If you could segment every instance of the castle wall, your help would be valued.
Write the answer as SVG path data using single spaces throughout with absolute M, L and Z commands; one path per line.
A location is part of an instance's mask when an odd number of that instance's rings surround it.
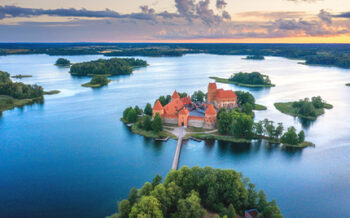
M 173 124 L 177 125 L 178 123 L 178 119 L 176 118 L 163 118 L 163 122 L 169 124 Z
M 204 125 L 205 124 L 204 119 L 200 120 L 194 119 L 189 119 L 188 122 L 188 126 L 197 127 L 202 128 Z

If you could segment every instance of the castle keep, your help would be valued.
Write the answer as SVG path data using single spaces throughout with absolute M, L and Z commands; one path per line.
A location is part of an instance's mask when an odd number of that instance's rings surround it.
M 217 116 L 217 110 L 224 108 L 233 108 L 237 106 L 237 97 L 235 93 L 231 90 L 216 89 L 216 83 L 209 83 L 208 88 L 208 93 L 207 102 L 196 102 L 196 104 L 192 102 L 189 96 L 181 98 L 175 90 L 171 98 L 171 102 L 164 106 L 157 100 L 153 108 L 153 117 L 158 113 L 162 118 L 164 123 L 175 124 L 179 126 L 189 126 L 212 129 L 216 128 Z

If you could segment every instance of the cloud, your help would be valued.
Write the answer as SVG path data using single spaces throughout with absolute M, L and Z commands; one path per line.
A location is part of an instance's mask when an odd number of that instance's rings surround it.
M 328 12 L 322 9 L 319 13 L 318 16 L 322 21 L 329 25 L 332 24 L 332 15 Z
M 95 11 L 83 9 L 76 9 L 72 8 L 68 9 L 43 9 L 25 8 L 14 6 L 0 6 L 0 19 L 8 18 L 23 17 L 29 17 L 45 15 L 51 16 L 70 17 L 75 17 L 98 18 L 128 18 L 146 20 L 154 20 L 156 15 L 161 17 L 165 16 L 169 18 L 170 14 L 166 12 L 155 14 L 155 10 L 147 7 L 149 6 L 141 6 L 141 13 L 121 14 L 115 11 L 107 9 L 103 11 Z
M 337 15 L 333 15 L 333 17 L 342 18 L 350 18 L 350 12 L 344 12 L 342 13 Z
M 286 1 L 290 1 L 298 3 L 301 2 L 314 3 L 320 1 L 324 1 L 322 0 L 288 0 Z
M 274 12 L 266 11 L 249 11 L 247 12 L 243 12 L 236 14 L 242 17 L 255 17 L 269 19 L 289 18 L 297 18 L 301 17 L 306 16 L 306 14 L 305 12 L 297 11 L 272 11 Z
M 227 3 L 226 4 L 225 0 L 217 0 L 216 3 L 217 10 L 218 9 L 224 9 L 226 7 Z

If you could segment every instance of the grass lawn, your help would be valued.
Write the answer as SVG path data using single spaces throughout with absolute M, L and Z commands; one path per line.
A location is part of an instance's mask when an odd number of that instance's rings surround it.
M 201 132 L 210 131 L 214 129 L 206 129 L 198 127 L 194 127 L 188 126 L 186 129 L 186 131 L 191 132 Z
M 168 136 L 173 139 L 177 139 L 177 137 L 171 133 L 165 130 L 166 129 L 169 127 L 164 126 L 163 131 L 161 131 L 158 133 L 157 133 L 153 131 L 149 131 L 142 129 L 138 128 L 136 123 L 132 123 L 134 124 L 131 127 L 131 131 L 136 134 L 141 135 L 150 138 L 158 139 L 163 138 L 169 137 Z M 120 120 L 125 124 L 129 124 L 122 118 Z
M 20 107 L 25 105 L 34 103 L 34 102 L 39 99 L 16 99 L 9 96 L 4 95 L 0 95 L 0 112 L 3 111 L 10 110 L 16 107 Z
M 233 84 L 238 86 L 249 87 L 261 88 L 264 87 L 273 87 L 276 85 L 272 84 L 268 85 L 262 84 L 247 84 L 231 81 L 228 79 L 216 77 L 210 77 L 208 78 L 213 79 L 217 82 L 220 83 Z
M 323 108 L 319 109 L 316 109 L 316 116 L 305 116 L 298 114 L 298 109 L 292 106 L 293 102 L 288 102 L 284 103 L 276 103 L 273 105 L 277 108 L 276 109 L 283 113 L 294 116 L 311 120 L 316 120 L 317 117 L 325 113 L 324 108 L 331 109 L 334 107 L 330 104 L 325 104 Z
M 189 134 L 184 137 L 187 138 L 191 137 L 204 140 L 209 139 L 213 139 L 218 140 L 231 142 L 238 143 L 249 143 L 252 141 L 249 139 L 238 139 L 231 136 L 226 136 L 213 133 L 212 134 L 202 133 L 198 133 L 194 134 Z

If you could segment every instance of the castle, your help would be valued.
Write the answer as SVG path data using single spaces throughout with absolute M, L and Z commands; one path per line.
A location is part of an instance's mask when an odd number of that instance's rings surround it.
M 216 83 L 209 83 L 208 87 L 208 91 L 207 102 L 203 102 L 195 104 L 191 100 L 189 96 L 181 98 L 175 90 L 171 98 L 171 102 L 164 106 L 157 100 L 153 108 L 153 117 L 158 113 L 162 118 L 164 123 L 173 124 L 180 126 L 189 126 L 205 128 L 211 129 L 216 128 L 217 116 L 217 110 L 224 108 L 233 108 L 237 106 L 237 97 L 235 93 L 231 90 L 216 89 Z

